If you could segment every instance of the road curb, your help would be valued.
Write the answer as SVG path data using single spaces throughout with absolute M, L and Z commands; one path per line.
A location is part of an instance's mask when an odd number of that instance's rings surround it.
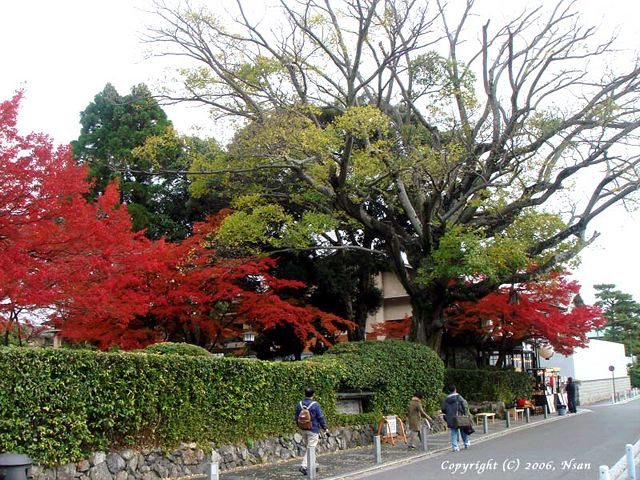
M 342 480 L 355 478 L 361 475 L 378 471 L 383 471 L 392 467 L 414 463 L 424 459 L 437 457 L 451 451 L 449 446 L 425 453 L 421 453 L 411 457 L 392 461 L 368 467 L 352 472 L 336 476 L 324 478 L 321 480 Z M 575 417 L 583 414 L 592 413 L 592 411 L 587 409 L 582 409 L 574 414 L 568 415 L 551 417 L 551 418 L 517 426 L 498 432 L 487 434 L 475 440 L 474 445 L 488 441 L 520 431 L 540 426 Z

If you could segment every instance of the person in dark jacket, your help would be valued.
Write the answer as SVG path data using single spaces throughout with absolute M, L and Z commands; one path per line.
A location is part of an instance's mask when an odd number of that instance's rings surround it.
M 457 428 L 452 421 L 456 414 L 469 415 L 469 411 L 467 402 L 462 396 L 458 394 L 455 385 L 450 385 L 447 390 L 449 394 L 443 402 L 441 411 L 445 414 L 446 421 L 451 433 L 451 442 L 452 450 L 455 452 L 460 450 L 458 443 L 458 435 L 461 434 L 464 446 L 465 449 L 470 447 L 470 441 L 468 436 L 464 429 Z
M 577 413 L 576 400 L 576 385 L 573 380 L 572 377 L 568 377 L 567 382 L 565 388 L 567 395 L 568 408 L 570 413 Z
M 320 429 L 328 433 L 328 427 L 322 410 L 318 402 L 314 400 L 315 391 L 311 388 L 305 389 L 305 398 L 296 405 L 295 418 L 296 422 L 304 405 L 308 409 L 311 417 L 312 425 L 311 430 L 301 430 L 307 448 L 318 446 Z M 303 475 L 307 475 L 307 453 L 305 449 L 299 470 Z M 314 466 L 317 468 L 317 464 Z

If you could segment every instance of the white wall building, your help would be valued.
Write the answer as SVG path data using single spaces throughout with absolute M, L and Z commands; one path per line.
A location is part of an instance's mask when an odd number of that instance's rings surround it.
M 577 348 L 572 355 L 566 356 L 556 353 L 548 360 L 540 359 L 540 367 L 557 367 L 561 369 L 560 375 L 565 378 L 571 376 L 578 384 L 579 388 L 578 399 L 580 404 L 584 405 L 610 399 L 613 392 L 613 380 L 614 376 L 616 392 L 622 392 L 630 389 L 630 380 L 627 370 L 627 360 L 623 344 L 595 339 L 591 339 L 587 347 L 583 348 Z M 610 365 L 614 367 L 613 375 L 609 369 Z

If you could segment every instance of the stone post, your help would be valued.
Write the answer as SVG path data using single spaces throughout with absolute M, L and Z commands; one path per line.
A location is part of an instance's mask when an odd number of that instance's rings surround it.
M 426 424 L 422 422 L 421 427 L 420 435 L 421 439 L 421 447 L 422 451 L 427 452 L 428 448 L 427 442 L 428 428 Z
M 374 438 L 374 460 L 376 464 L 378 464 L 382 463 L 381 452 L 381 439 L 380 435 L 375 435 Z
M 219 480 L 219 465 L 220 455 L 214 449 L 211 454 L 211 460 L 209 464 L 208 475 L 208 480 Z
M 313 480 L 317 478 L 316 467 L 316 456 L 315 447 L 308 447 L 306 452 L 307 458 L 307 473 L 309 480 Z

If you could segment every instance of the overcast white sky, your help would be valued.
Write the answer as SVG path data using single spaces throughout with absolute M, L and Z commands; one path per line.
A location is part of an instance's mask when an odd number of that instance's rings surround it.
M 140 32 L 144 30 L 146 0 L 7 0 L 0 2 L 0 46 L 2 67 L 0 75 L 0 100 L 8 99 L 19 87 L 25 90 L 19 125 L 22 132 L 37 131 L 48 133 L 60 143 L 67 143 L 79 136 L 79 114 L 110 81 L 121 94 L 127 94 L 133 84 L 144 83 L 152 87 L 162 82 L 163 66 L 144 58 L 145 47 L 139 41 Z M 640 214 L 631 215 L 618 208 L 594 223 L 592 228 L 602 233 L 598 242 L 582 255 L 583 262 L 576 275 L 583 287 L 583 295 L 588 302 L 594 300 L 591 286 L 595 283 L 613 283 L 640 301 L 640 283 L 638 276 L 640 257 L 637 253 L 636 239 L 640 237 Z M 576 0 L 586 22 L 599 24 L 604 31 L 619 30 L 621 46 L 628 50 L 629 57 L 640 50 L 640 37 L 637 26 L 640 10 L 635 0 Z M 201 108 L 169 107 L 165 109 L 180 132 L 187 133 L 195 125 L 207 128 L 206 116 Z M 483 14 L 500 17 L 506 8 L 520 8 L 535 2 L 520 0 L 478 0 L 477 4 Z M 213 10 L 233 0 L 209 0 Z M 544 4 L 554 4 L 548 0 L 543 0 Z M 463 0 L 449 0 L 454 4 Z

